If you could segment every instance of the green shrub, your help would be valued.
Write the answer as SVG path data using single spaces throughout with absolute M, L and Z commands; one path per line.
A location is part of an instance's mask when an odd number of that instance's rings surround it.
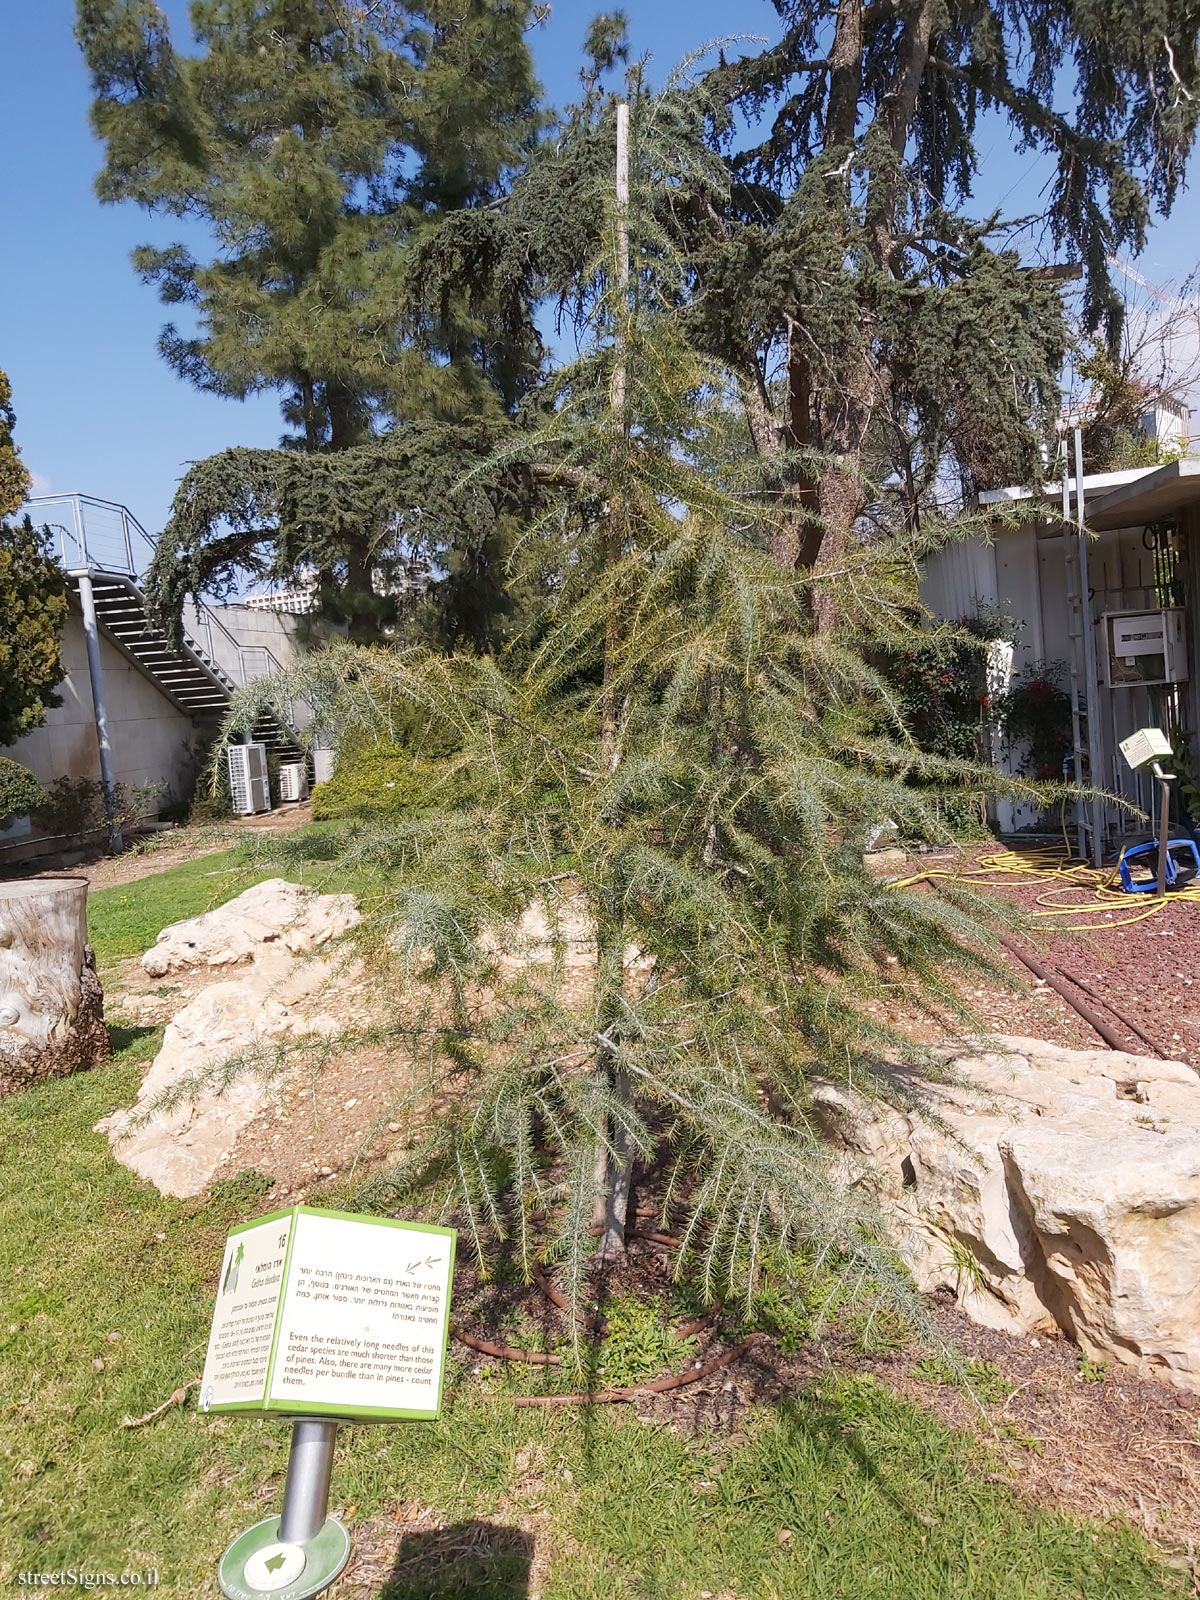
M 35 812 L 35 821 L 48 834 L 59 837 L 79 835 L 108 826 L 122 828 L 152 810 L 151 803 L 159 792 L 160 785 L 143 786 L 115 784 L 107 796 L 101 781 L 88 778 L 60 777 L 40 799 Z
M 29 770 L 11 758 L 0 756 L 0 828 L 5 827 L 15 818 L 35 811 L 45 798 L 44 790 Z
M 448 778 L 447 762 L 425 759 L 398 745 L 380 743 L 342 750 L 334 777 L 313 789 L 313 820 L 364 819 L 407 814 L 420 816 L 449 807 L 460 788 L 456 778 Z
M 991 709 L 997 724 L 1010 746 L 1025 746 L 1019 769 L 1040 780 L 1061 780 L 1066 759 L 1072 749 L 1072 712 L 1070 696 L 1062 686 L 1063 667 L 1061 663 L 1043 663 L 1028 667 L 1005 692 L 994 699 Z

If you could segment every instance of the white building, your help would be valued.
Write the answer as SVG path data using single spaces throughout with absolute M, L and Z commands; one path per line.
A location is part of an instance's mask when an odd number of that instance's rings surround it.
M 1022 625 L 1010 667 L 1015 676 L 1028 667 L 1060 663 L 1072 698 L 1075 770 L 1084 782 L 1125 797 L 1149 812 L 1153 780 L 1144 772 L 1132 772 L 1119 754 L 1119 742 L 1139 727 L 1158 726 L 1191 739 L 1193 753 L 1200 724 L 1197 620 L 1200 616 L 1200 460 L 1185 457 L 1168 465 L 1083 476 L 1080 507 L 1074 476 L 1036 490 L 1008 489 L 981 495 L 982 504 L 1020 503 L 1029 513 L 1018 528 L 996 525 L 993 534 L 941 549 L 926 560 L 921 596 L 934 615 L 955 621 L 994 606 Z M 1079 818 L 1089 854 L 1098 860 L 1135 822 L 1116 805 L 1099 803 Z M 996 817 L 1003 832 L 1032 822 L 1029 810 L 1003 804 Z
M 45 788 L 62 776 L 157 788 L 159 809 L 188 797 L 235 688 L 278 671 L 295 653 L 296 616 L 239 605 L 189 604 L 183 616 L 183 642 L 174 645 L 148 617 L 139 581 L 153 553 L 153 543 L 124 506 L 76 494 L 35 499 L 24 507 L 36 524 L 50 527 L 55 550 L 67 574 L 70 608 L 61 639 L 65 676 L 57 691 L 63 703 L 48 712 L 42 725 L 2 752 L 30 769 Z M 24 817 L 0 832 L 0 866 L 55 846 Z M 290 729 L 264 725 L 255 735 L 290 753 Z

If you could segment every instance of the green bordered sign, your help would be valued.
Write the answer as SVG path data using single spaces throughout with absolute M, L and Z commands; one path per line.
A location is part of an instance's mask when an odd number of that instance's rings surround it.
M 437 1418 L 441 1404 L 456 1237 L 453 1229 L 297 1206 L 239 1226 L 227 1238 L 200 1395 L 200 1409 L 217 1413 L 246 1411 L 384 1421 Z

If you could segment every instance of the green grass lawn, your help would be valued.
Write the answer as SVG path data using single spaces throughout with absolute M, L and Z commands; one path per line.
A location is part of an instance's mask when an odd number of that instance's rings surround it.
M 318 824 L 288 835 L 255 837 L 228 850 L 207 854 L 131 882 L 90 893 L 88 904 L 89 933 L 99 967 L 143 953 L 167 924 L 201 914 L 266 878 L 280 876 L 309 883 L 324 891 L 339 890 L 347 886 L 330 860 L 331 828 Z
M 735 1443 L 642 1425 L 626 1407 L 530 1411 L 482 1395 L 470 1366 L 452 1354 L 446 1409 L 439 1423 L 342 1430 L 333 1495 L 353 1524 L 379 1526 L 392 1506 L 419 1503 L 463 1532 L 406 1534 L 395 1575 L 376 1590 L 378 1600 L 524 1600 L 533 1548 L 542 1600 L 696 1600 L 703 1594 L 739 1600 L 1145 1600 L 1191 1592 L 1135 1534 L 1024 1507 L 998 1482 L 984 1451 L 870 1381 L 845 1378 L 751 1415 Z M 194 1392 L 144 1427 L 126 1428 L 200 1373 L 225 1231 L 263 1207 L 251 1183 L 224 1185 L 203 1202 L 169 1201 L 114 1162 L 94 1122 L 132 1097 L 159 1032 L 114 1027 L 114 1058 L 89 1074 L 41 1085 L 0 1102 L 0 1587 L 23 1571 L 156 1569 L 167 1593 L 212 1596 L 216 1559 L 240 1529 L 279 1508 L 288 1443 L 283 1423 L 198 1415 Z M 164 923 L 200 912 L 268 875 L 304 876 L 323 888 L 341 887 L 326 864 L 302 865 L 323 850 L 319 833 L 283 867 L 233 851 L 201 858 L 90 898 L 91 933 L 102 965 L 146 949 Z
M 480 1397 L 469 1364 L 452 1366 L 446 1411 L 439 1423 L 342 1430 L 333 1497 L 358 1523 L 415 1500 L 451 1522 L 531 1529 L 544 1566 L 542 1600 L 695 1600 L 705 1591 L 728 1600 L 994 1600 L 1142 1600 L 1191 1592 L 1135 1535 L 1025 1508 L 995 1481 L 984 1452 L 868 1381 L 840 1380 L 753 1415 L 738 1441 L 684 1437 L 640 1423 L 626 1407 L 531 1412 Z M 250 1187 L 226 1186 L 205 1202 L 168 1201 L 113 1161 L 93 1122 L 132 1095 L 158 1034 L 117 1028 L 113 1060 L 88 1074 L 39 1086 L 0 1102 L 0 1587 L 21 1570 L 158 1568 L 168 1594 L 215 1595 L 214 1563 L 236 1532 L 279 1506 L 288 1435 L 282 1423 L 198 1416 L 194 1393 L 144 1428 L 123 1429 L 200 1372 L 225 1230 L 262 1206 Z M 444 1596 L 520 1600 L 527 1592 L 520 1534 L 494 1556 L 462 1554 L 447 1563 L 443 1544 L 414 1532 L 404 1541 L 400 1574 L 377 1591 L 381 1600 L 428 1600 Z
M 168 923 L 196 916 L 271 875 L 265 868 L 255 870 L 240 847 L 196 858 L 137 880 L 91 893 L 88 900 L 89 932 L 99 967 L 145 952 Z

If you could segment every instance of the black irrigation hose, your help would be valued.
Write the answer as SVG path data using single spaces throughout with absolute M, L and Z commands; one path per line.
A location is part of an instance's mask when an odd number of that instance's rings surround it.
M 1167 1058 L 1168 1052 L 1137 1023 L 1103 995 L 1098 994 L 1089 983 L 1070 970 L 1060 966 L 1058 970 L 1068 981 L 1102 1005 L 1128 1030 L 1159 1058 Z
M 648 1383 L 619 1389 L 563 1394 L 511 1396 L 499 1392 L 485 1394 L 486 1399 L 507 1400 L 518 1407 L 602 1404 L 635 1401 L 638 1397 L 669 1392 L 696 1382 L 731 1364 L 768 1336 L 762 1333 L 752 1333 L 743 1342 L 700 1366 L 682 1374 L 661 1378 Z
M 1053 969 L 1048 967 L 1037 958 L 1003 935 L 998 935 L 999 941 L 1012 955 L 1059 994 L 1113 1051 L 1126 1052 L 1126 1044 L 1104 1019 L 1091 1007 L 1077 999 L 1066 986 L 1066 980 Z

